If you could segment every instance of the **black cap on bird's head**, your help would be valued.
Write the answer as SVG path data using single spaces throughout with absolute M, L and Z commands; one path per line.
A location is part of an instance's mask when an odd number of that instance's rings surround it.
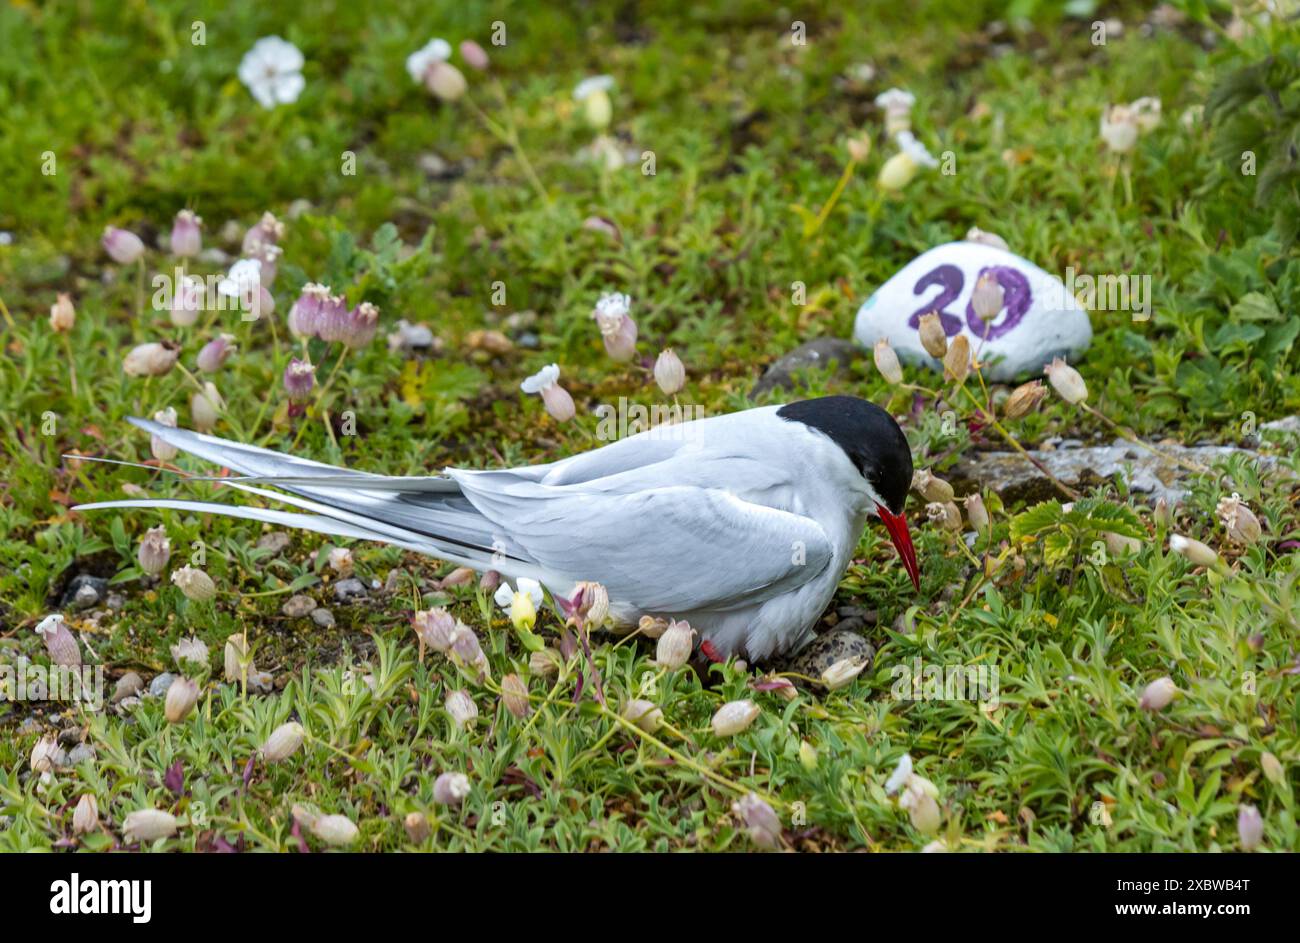
M 903 514 L 904 503 L 911 486 L 913 467 L 910 448 L 902 430 L 886 410 L 866 400 L 850 396 L 828 396 L 784 405 L 776 414 L 786 420 L 801 422 L 823 433 L 839 446 L 865 479 L 879 498 L 876 509 L 915 586 L 919 589 L 919 572 L 913 547 Z

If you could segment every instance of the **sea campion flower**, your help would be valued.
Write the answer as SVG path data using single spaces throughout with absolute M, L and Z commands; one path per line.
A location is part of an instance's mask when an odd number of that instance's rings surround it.
M 978 278 L 971 299 L 971 304 L 977 316 L 983 321 L 987 322 L 996 319 L 1005 304 L 1005 292 L 997 278 L 985 273 Z
M 293 44 L 277 36 L 261 37 L 244 56 L 238 69 L 238 77 L 262 107 L 269 109 L 279 104 L 291 104 L 297 100 L 306 85 L 302 73 L 304 58 L 302 52 Z
M 200 371 L 210 373 L 218 371 L 229 357 L 235 352 L 236 348 L 234 335 L 222 334 L 202 347 L 197 357 L 197 366 Z
M 955 503 L 951 501 L 945 502 L 931 502 L 927 504 L 926 509 L 927 519 L 943 529 L 953 531 L 961 531 L 961 515 Z
M 575 414 L 575 406 L 571 395 L 558 383 L 560 372 L 558 364 L 550 364 L 537 373 L 525 379 L 519 387 L 526 394 L 540 394 L 548 414 L 557 421 L 563 422 L 573 418 Z
M 1178 690 L 1172 679 L 1166 676 L 1150 682 L 1144 689 L 1139 699 L 1139 708 L 1148 711 L 1161 711 L 1171 703 Z
M 190 400 L 190 410 L 192 423 L 199 432 L 207 432 L 214 428 L 222 412 L 225 408 L 225 403 L 214 383 L 208 381 L 203 384 L 203 389 L 192 394 Z
M 881 337 L 876 343 L 873 352 L 873 359 L 878 370 L 886 381 L 892 385 L 903 382 L 903 375 L 901 365 L 898 357 L 886 338 Z
M 1057 357 L 1044 367 L 1044 372 L 1053 388 L 1067 403 L 1078 404 L 1086 401 L 1089 393 L 1085 382 L 1079 372 L 1069 365 L 1061 357 Z
M 1126 153 L 1132 150 L 1136 143 L 1140 129 L 1138 117 L 1130 107 L 1125 105 L 1110 105 L 1103 113 L 1100 123 L 1100 134 L 1108 149 L 1115 153 Z
M 154 458 L 161 462 L 169 462 L 177 456 L 178 450 L 155 435 L 151 435 L 151 452 Z M 153 420 L 158 424 L 172 428 L 177 428 L 177 412 L 172 406 L 154 413 Z
M 494 600 L 506 613 L 511 622 L 517 629 L 530 628 L 535 624 L 537 609 L 542 605 L 543 595 L 540 583 L 526 576 L 518 579 L 518 591 L 513 590 L 508 582 L 502 582 L 494 594 Z
M 555 597 L 566 618 L 566 623 L 590 629 L 602 629 L 609 617 L 610 603 L 607 590 L 601 583 L 589 581 L 580 581 L 576 585 L 572 596 L 568 600 L 561 597 Z
M 201 232 L 202 219 L 188 209 L 183 209 L 177 213 L 174 221 L 170 239 L 170 245 L 172 254 L 179 257 L 186 258 L 197 256 L 201 250 L 202 243 Z
M 180 279 L 171 295 L 169 311 L 170 320 L 176 327 L 188 327 L 196 324 L 200 313 L 206 305 L 207 289 L 204 280 L 196 276 L 186 275 Z
M 875 97 L 875 105 L 885 111 L 885 135 L 892 137 L 900 133 L 911 130 L 910 115 L 916 99 L 912 93 L 896 88 L 891 88 Z
M 460 56 L 466 64 L 479 71 L 485 71 L 491 66 L 488 54 L 481 45 L 474 41 L 468 39 L 462 41 L 459 45 Z
M 478 709 L 471 697 L 464 690 L 453 690 L 446 695 L 444 706 L 451 718 L 455 726 L 463 728 L 473 725 L 478 716 Z
M 965 334 L 958 334 L 952 341 L 947 350 L 943 359 L 945 377 L 959 384 L 963 383 L 969 373 L 971 365 L 971 355 L 970 342 Z
M 666 395 L 676 395 L 684 386 L 686 377 L 684 365 L 676 353 L 671 349 L 665 349 L 658 357 L 654 366 L 653 372 L 656 383 Z
M 452 642 L 452 636 L 457 627 L 456 619 L 444 608 L 438 607 L 433 609 L 417 611 L 412 618 L 413 628 L 422 643 L 435 651 L 444 654 L 450 650 Z
M 291 333 L 300 338 L 318 336 L 320 330 L 322 310 L 329 306 L 330 315 L 333 316 L 333 305 L 346 305 L 342 298 L 332 295 L 329 286 L 315 283 L 307 283 L 303 287 L 300 295 L 290 309 L 288 316 L 288 325 Z
M 597 131 L 603 130 L 609 126 L 612 116 L 612 103 L 609 93 L 614 88 L 614 81 L 611 75 L 599 75 L 584 79 L 575 88 L 573 94 L 574 99 L 582 104 L 586 120 Z
M 998 248 L 1009 252 L 1009 246 L 1003 238 L 993 233 L 984 231 L 976 227 L 972 227 L 967 233 L 965 237 L 965 241 L 973 242 Z
M 96 796 L 92 793 L 85 793 L 79 799 L 73 814 L 73 833 L 78 834 L 87 834 L 99 828 L 99 811 Z
M 899 807 L 908 811 L 913 827 L 924 834 L 930 834 L 937 830 L 941 822 L 941 812 L 937 803 L 938 789 L 933 782 L 915 773 L 911 756 L 905 753 L 886 782 L 885 789 L 887 795 L 899 794 Z
M 347 548 L 335 547 L 330 550 L 328 557 L 328 566 L 342 577 L 349 576 L 353 571 L 354 564 L 351 550 Z
M 822 684 L 829 690 L 836 690 L 846 686 L 856 679 L 868 665 L 868 659 L 861 656 L 855 656 L 838 660 L 824 670 L 820 677 Z
M 968 521 L 976 531 L 982 533 L 988 530 L 991 522 L 987 509 L 979 493 L 973 493 L 963 498 Z
M 764 848 L 775 848 L 780 846 L 782 827 L 778 816 L 769 804 L 751 791 L 740 799 L 733 802 L 731 809 L 732 814 L 744 827 L 751 840 L 757 845 Z
M 951 485 L 946 481 L 936 476 L 927 469 L 918 469 L 914 472 L 911 486 L 929 502 L 945 503 L 953 500 L 955 493 Z
M 210 577 L 203 571 L 188 565 L 173 572 L 170 579 L 188 599 L 198 602 L 203 602 L 212 599 L 216 594 L 216 586 Z
M 262 247 L 270 245 L 277 245 L 285 233 L 285 224 L 270 212 L 266 211 L 255 225 L 248 229 L 244 236 L 241 251 L 244 256 L 255 256 Z
M 528 717 L 532 710 L 529 700 L 527 684 L 516 673 L 508 673 L 501 679 L 502 700 L 503 704 L 512 715 L 521 719 Z
M 284 250 L 277 245 L 258 241 L 245 253 L 246 259 L 261 262 L 260 282 L 263 287 L 267 288 L 274 283 L 278 269 L 278 261 Z
M 919 320 L 919 338 L 923 347 L 931 356 L 941 360 L 946 355 L 948 348 L 947 336 L 937 313 L 932 312 L 923 314 Z
M 123 265 L 128 265 L 137 261 L 143 256 L 145 248 L 144 244 L 140 238 L 130 231 L 115 227 L 106 227 L 101 242 L 106 252 L 114 262 Z
M 899 131 L 895 139 L 900 148 L 899 152 L 890 157 L 881 168 L 878 178 L 878 184 L 882 189 L 892 192 L 901 191 L 916 175 L 921 168 L 935 168 L 939 166 L 938 160 L 932 156 L 922 143 L 914 137 L 910 131 Z
M 1008 419 L 1018 419 L 1035 410 L 1045 397 L 1047 392 L 1046 388 L 1041 381 L 1034 380 L 1017 387 L 1010 395 L 1004 405 L 1004 416 Z
M 746 730 L 761 713 L 761 709 L 752 700 L 744 699 L 726 703 L 719 708 L 711 720 L 711 725 L 714 732 L 719 737 L 732 736 Z
M 220 295 L 237 299 L 247 310 L 260 310 L 261 293 L 263 289 L 262 264 L 261 259 L 241 259 L 232 265 L 227 275 L 218 282 L 217 290 Z
M 53 614 L 42 620 L 35 628 L 35 632 L 42 640 L 52 663 L 59 666 L 78 667 L 82 664 L 78 644 L 67 627 L 64 617 L 60 614 Z
M 612 292 L 603 294 L 598 301 L 593 312 L 593 317 L 597 323 L 608 355 L 617 362 L 626 362 L 634 356 L 638 330 L 630 314 L 631 299 L 627 294 Z
M 58 293 L 56 303 L 51 306 L 49 320 L 51 329 L 59 333 L 65 333 L 71 331 L 75 323 L 76 315 L 74 306 L 68 293 Z
M 283 377 L 283 383 L 290 400 L 296 403 L 302 403 L 308 399 L 315 384 L 315 366 L 308 361 L 292 358 L 287 365 Z
M 263 759 L 268 762 L 279 762 L 289 757 L 299 749 L 305 740 L 306 732 L 302 725 L 296 722 L 288 722 L 276 728 L 261 747 L 260 753 Z
M 141 570 L 152 576 L 158 576 L 165 570 L 170 558 L 170 544 L 164 526 L 157 526 L 146 531 L 137 550 L 137 557 Z
M 122 827 L 124 840 L 129 843 L 139 842 L 148 843 L 174 835 L 178 827 L 177 819 L 172 815 L 164 811 L 152 809 L 140 809 L 131 812 L 126 816 Z
M 1234 492 L 1231 496 L 1222 498 L 1216 506 L 1216 515 L 1224 526 L 1231 541 L 1242 545 L 1249 545 L 1258 541 L 1263 531 L 1259 519 L 1241 499 L 1239 494 Z
M 437 63 L 447 61 L 451 54 L 451 45 L 442 38 L 433 38 L 427 44 L 408 56 L 405 64 L 412 81 L 418 84 L 425 84 L 430 68 Z
M 198 685 L 195 681 L 185 676 L 178 676 L 172 682 L 167 691 L 164 702 L 164 712 L 166 720 L 170 723 L 176 724 L 182 722 L 189 714 L 197 703 L 200 692 Z
M 462 773 L 447 772 L 441 774 L 436 778 L 433 788 L 433 798 L 436 803 L 443 805 L 459 806 L 471 791 L 471 785 L 466 775 Z
M 672 621 L 657 641 L 655 662 L 660 666 L 672 670 L 679 668 L 687 663 L 694 648 L 694 639 L 697 633 L 686 621 Z
M 206 670 L 209 665 L 210 657 L 208 647 L 197 637 L 183 638 L 170 647 L 170 652 L 178 668 L 183 671 L 191 669 L 196 670 Z
M 1218 555 L 1213 549 L 1200 541 L 1177 534 L 1172 534 L 1169 539 L 1169 546 L 1170 550 L 1182 556 L 1195 566 L 1212 567 L 1218 562 Z
M 664 723 L 664 716 L 662 711 L 654 702 L 643 699 L 631 699 L 624 703 L 620 711 L 620 716 L 640 729 L 648 733 L 653 733 Z
M 1264 835 L 1264 823 L 1261 815 L 1255 806 L 1243 803 L 1239 808 L 1237 824 L 1239 841 L 1243 851 L 1250 852 L 1255 850 L 1262 842 Z
M 132 349 L 127 355 L 123 364 L 124 373 L 132 377 L 161 376 L 170 371 L 175 364 L 180 354 L 180 346 L 169 341 L 142 344 Z

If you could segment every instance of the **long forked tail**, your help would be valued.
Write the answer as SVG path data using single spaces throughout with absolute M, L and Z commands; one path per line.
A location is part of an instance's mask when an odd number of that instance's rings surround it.
M 458 484 L 447 476 L 395 477 L 368 474 L 291 456 L 133 417 L 130 422 L 174 447 L 239 473 L 239 477 L 205 478 L 234 488 L 310 512 L 300 513 L 211 502 L 164 499 L 137 499 L 84 504 L 73 510 L 95 510 L 113 508 L 166 508 L 249 519 L 337 536 L 385 542 L 480 570 L 495 568 L 511 576 L 534 575 L 535 564 L 508 536 L 500 533 L 461 493 Z M 293 494 L 271 491 L 256 485 L 271 485 Z

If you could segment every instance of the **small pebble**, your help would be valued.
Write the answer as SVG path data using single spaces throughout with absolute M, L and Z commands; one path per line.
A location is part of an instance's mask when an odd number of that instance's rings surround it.
M 79 574 L 71 580 L 63 596 L 63 606 L 71 606 L 80 609 L 89 609 L 99 604 L 105 597 L 107 593 L 107 580 L 85 574 Z
M 323 628 L 329 628 L 335 626 L 335 619 L 330 610 L 320 607 L 312 610 L 310 614 L 313 622 L 317 625 Z
M 333 592 L 336 599 L 341 602 L 347 602 L 353 599 L 365 597 L 367 593 L 365 585 L 355 578 L 341 579 L 333 585 Z
M 124 607 L 125 599 L 122 594 L 114 592 L 109 592 L 106 599 L 106 604 L 109 610 L 115 611 L 119 611 Z
M 93 762 L 96 757 L 96 751 L 92 744 L 82 743 L 76 746 L 69 752 L 68 757 L 69 764 L 75 766 L 79 765 L 83 762 Z
M 278 554 L 290 545 L 291 539 L 287 533 L 279 531 L 272 531 L 261 536 L 256 543 L 256 549 L 270 551 L 271 554 Z
M 175 679 L 175 675 L 169 672 L 165 672 L 156 676 L 149 685 L 149 696 L 154 697 L 164 697 L 168 689 Z
M 126 698 L 138 695 L 144 686 L 143 680 L 139 674 L 133 671 L 129 671 L 117 680 L 112 698 L 112 703 L 118 703 Z
M 300 618 L 309 614 L 316 608 L 316 601 L 309 596 L 300 594 L 291 597 L 282 607 L 282 613 L 291 618 Z

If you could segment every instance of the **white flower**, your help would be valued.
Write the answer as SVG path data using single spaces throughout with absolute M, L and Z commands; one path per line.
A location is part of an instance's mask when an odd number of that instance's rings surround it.
M 1129 106 L 1119 105 L 1112 105 L 1105 110 L 1100 121 L 1100 134 L 1109 149 L 1116 153 L 1124 153 L 1132 150 L 1137 140 L 1140 128 L 1139 118 Z
M 875 97 L 875 103 L 877 107 L 887 110 L 909 110 L 915 105 L 915 97 L 912 93 L 896 88 L 891 88 Z
M 593 316 L 599 321 L 604 321 L 617 319 L 630 314 L 631 299 L 629 294 L 614 292 L 606 292 L 601 295 L 596 304 Z
M 1160 122 L 1162 110 L 1161 99 L 1149 96 L 1140 98 L 1130 103 L 1129 108 L 1134 119 L 1140 131 L 1144 133 L 1152 131 Z
M 520 388 L 524 393 L 533 394 L 540 393 L 549 386 L 558 382 L 560 373 L 558 365 L 554 363 L 544 367 L 537 373 L 527 378 L 521 383 Z
M 909 131 L 902 131 L 897 134 L 895 139 L 902 153 L 906 154 L 918 165 L 930 168 L 935 168 L 939 166 L 939 161 L 931 155 L 925 146 Z
M 439 38 L 433 38 L 425 46 L 408 56 L 406 60 L 406 68 L 413 81 L 418 84 L 423 82 L 430 67 L 437 63 L 444 62 L 450 57 L 452 51 L 450 45 L 446 40 Z
M 895 771 L 889 777 L 885 785 L 886 794 L 891 795 L 905 787 L 913 775 L 913 765 L 910 754 L 905 753 L 900 759 Z
M 542 588 L 539 582 L 530 578 L 522 577 L 517 582 L 519 593 L 530 598 L 534 609 L 538 608 L 542 604 L 543 598 Z M 506 581 L 502 581 L 494 595 L 494 600 L 506 613 L 508 618 L 513 618 L 512 613 L 515 591 Z
M 296 101 L 305 86 L 305 81 L 301 73 L 305 59 L 297 47 L 277 36 L 269 36 L 259 39 L 245 55 L 238 69 L 238 77 L 263 108 L 271 108 L 278 104 L 290 104 Z
M 608 92 L 613 89 L 615 83 L 613 77 L 607 74 L 585 78 L 574 88 L 573 98 L 578 101 L 582 101 L 597 92 Z
M 243 259 L 232 265 L 226 277 L 218 283 L 217 289 L 220 294 L 236 298 L 249 298 L 258 295 L 261 282 L 262 261 L 257 259 Z

